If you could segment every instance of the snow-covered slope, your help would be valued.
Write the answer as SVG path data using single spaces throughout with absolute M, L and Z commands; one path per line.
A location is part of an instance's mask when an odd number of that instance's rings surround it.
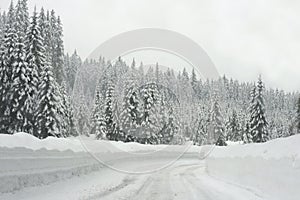
M 49 137 L 43 140 L 39 140 L 31 135 L 24 133 L 19 133 L 12 135 L 6 135 L 0 134 L 0 192 L 11 192 L 22 189 L 27 187 L 44 185 L 70 178 L 108 167 L 114 168 L 119 171 L 136 172 L 131 170 L 132 164 L 126 169 L 124 163 L 131 161 L 135 162 L 137 161 L 141 163 L 146 160 L 154 158 L 160 160 L 160 167 L 166 166 L 186 152 L 196 152 L 196 156 L 201 148 L 199 147 L 194 147 L 189 144 L 183 146 L 153 145 L 144 145 L 136 143 L 128 143 L 107 141 L 95 140 L 91 137 L 64 138 L 60 138 Z M 147 165 L 141 170 L 145 171 L 153 170 Z M 114 166 L 117 164 L 122 166 Z
M 298 200 L 300 196 L 300 192 L 299 188 L 300 184 L 300 135 L 296 135 L 290 137 L 273 140 L 266 143 L 258 144 L 237 145 L 225 147 L 216 147 L 207 159 L 206 158 L 207 171 L 212 176 L 239 186 L 247 188 L 265 199 L 276 200 L 280 200 L 284 199 L 289 200 Z
M 87 151 L 95 153 L 116 152 L 130 152 L 153 151 L 158 151 L 162 150 L 173 151 L 181 151 L 185 150 L 191 152 L 199 152 L 201 148 L 196 146 L 192 146 L 190 142 L 183 146 L 177 145 L 168 146 L 170 145 L 145 145 L 137 143 L 128 143 L 111 141 L 99 140 L 95 140 L 94 136 L 88 137 L 84 136 L 67 138 L 61 138 L 49 137 L 45 139 L 41 140 L 29 134 L 25 133 L 17 133 L 13 135 L 0 134 L 0 147 L 12 148 L 21 147 L 33 150 L 37 150 L 41 149 L 63 151 L 70 150 L 74 152 L 87 152 Z

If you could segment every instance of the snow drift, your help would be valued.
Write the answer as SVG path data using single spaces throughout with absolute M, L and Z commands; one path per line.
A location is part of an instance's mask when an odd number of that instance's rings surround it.
M 280 200 L 284 199 L 289 200 L 298 200 L 300 196 L 300 192 L 299 188 L 300 182 L 300 134 L 286 138 L 276 139 L 265 143 L 257 144 L 237 145 L 225 147 L 216 147 L 206 160 L 207 172 L 214 177 L 230 183 L 245 187 L 265 199 L 276 200 Z
M 188 144 L 184 146 L 152 145 L 144 145 L 136 143 L 128 143 L 108 141 L 95 140 L 91 137 L 63 138 L 59 138 L 49 137 L 42 140 L 38 139 L 31 135 L 24 133 L 17 133 L 13 135 L 8 135 L 0 134 L 0 193 L 13 192 L 27 187 L 45 185 L 58 181 L 89 173 L 104 168 L 104 164 L 113 165 L 116 163 L 122 164 L 132 160 L 144 160 L 153 157 L 164 161 L 161 162 L 169 163 L 182 153 L 187 152 L 199 152 L 201 148 L 192 146 Z M 95 159 L 95 156 L 100 159 Z

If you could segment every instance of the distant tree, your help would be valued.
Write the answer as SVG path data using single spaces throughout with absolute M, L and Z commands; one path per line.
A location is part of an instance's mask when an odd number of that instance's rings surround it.
M 300 97 L 298 98 L 297 107 L 297 130 L 299 134 L 300 132 Z
M 123 127 L 123 129 L 127 134 L 134 135 L 138 128 L 140 124 L 141 116 L 139 93 L 135 84 L 132 85 L 132 86 L 127 89 L 126 94 L 123 101 L 123 107 L 121 115 L 121 120 Z
M 63 38 L 63 30 L 61 20 L 59 16 L 56 21 L 54 32 L 53 45 L 52 60 L 52 64 L 54 72 L 55 78 L 60 86 L 65 79 L 64 62 L 64 46 L 62 36 Z
M 267 128 L 268 124 L 266 120 L 265 113 L 265 108 L 263 95 L 263 91 L 264 87 L 260 76 L 259 78 L 256 87 L 256 88 L 252 93 L 252 98 L 250 106 L 250 134 L 251 132 L 253 142 L 257 143 L 266 142 L 268 139 L 268 133 Z M 255 97 L 253 93 L 253 92 L 255 92 Z
M 224 129 L 223 124 L 223 120 L 221 115 L 219 103 L 216 101 L 214 101 L 212 109 L 211 114 L 212 132 L 214 138 L 216 142 L 216 145 L 221 146 L 225 146 L 227 145 L 225 141 Z
M 110 140 L 113 140 L 113 133 L 115 124 L 114 123 L 113 115 L 114 97 L 114 86 L 111 80 L 109 84 L 108 83 L 108 88 L 106 92 L 105 101 L 104 113 L 104 117 L 107 133 L 106 137 Z
M 229 119 L 227 124 L 226 125 L 227 134 L 226 135 L 226 139 L 230 141 L 239 141 L 241 140 L 240 129 L 239 123 L 238 121 L 237 114 L 235 110 L 232 111 L 232 115 Z

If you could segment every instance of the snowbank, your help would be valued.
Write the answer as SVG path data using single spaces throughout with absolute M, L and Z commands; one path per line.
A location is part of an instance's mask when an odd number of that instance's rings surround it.
M 106 141 L 96 140 L 92 137 L 60 138 L 49 137 L 42 140 L 38 139 L 31 135 L 24 133 L 17 133 L 13 135 L 8 135 L 0 134 L 0 193 L 12 192 L 27 187 L 43 185 L 80 175 L 89 173 L 93 171 L 98 170 L 106 166 L 122 165 L 115 169 L 132 171 L 130 164 L 128 169 L 123 166 L 124 163 L 134 161 L 142 162 L 152 160 L 159 160 L 160 165 L 165 166 L 175 160 L 185 152 L 192 153 L 194 157 L 200 152 L 201 148 L 188 144 L 183 146 L 175 145 L 144 145 L 136 143 L 129 143 Z M 142 171 L 150 167 L 147 165 Z M 189 153 L 184 155 L 190 156 Z
M 132 142 L 128 143 L 111 141 L 99 140 L 95 140 L 93 136 L 89 137 L 84 136 L 67 138 L 61 138 L 49 137 L 45 139 L 41 140 L 29 134 L 25 133 L 17 133 L 13 135 L 0 134 L 0 147 L 12 148 L 21 147 L 33 150 L 37 150 L 42 149 L 63 151 L 70 150 L 74 152 L 87 152 L 100 153 L 131 152 L 141 152 L 158 151 L 162 150 L 167 151 L 178 151 L 199 152 L 201 148 L 197 146 L 193 146 L 189 143 L 183 146 L 177 145 L 146 145 Z
M 290 137 L 273 140 L 262 144 L 257 144 L 237 145 L 225 147 L 216 147 L 206 160 L 207 168 L 208 173 L 213 176 L 222 180 L 247 188 L 263 198 L 273 200 L 280 200 L 284 199 L 289 200 L 298 200 L 300 196 L 300 192 L 299 188 L 300 182 L 300 135 L 296 135 Z

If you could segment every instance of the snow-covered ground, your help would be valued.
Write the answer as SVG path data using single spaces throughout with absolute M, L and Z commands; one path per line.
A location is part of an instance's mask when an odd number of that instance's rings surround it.
M 261 144 L 236 145 L 227 147 L 216 147 L 206 160 L 206 170 L 211 176 L 235 185 L 244 187 L 253 192 L 264 197 L 264 198 L 274 200 L 300 200 L 300 192 L 299 188 L 300 184 L 300 134 L 286 138 L 277 139 Z
M 19 133 L 12 136 L 8 135 L 0 135 L 0 199 L 26 199 L 30 200 L 41 199 L 68 199 L 72 200 L 79 199 L 210 199 L 217 200 L 221 199 L 254 200 L 259 199 L 274 200 L 278 199 L 299 200 L 300 192 L 298 188 L 300 184 L 300 163 L 299 159 L 300 147 L 300 135 L 282 139 L 278 139 L 262 144 L 254 144 L 244 145 L 236 144 L 226 147 L 214 147 L 210 146 L 198 147 L 188 144 L 183 146 L 151 145 L 144 145 L 133 143 L 126 144 L 121 142 L 97 141 L 87 137 L 63 139 L 59 139 L 50 137 L 44 140 L 39 140 L 25 133 Z

